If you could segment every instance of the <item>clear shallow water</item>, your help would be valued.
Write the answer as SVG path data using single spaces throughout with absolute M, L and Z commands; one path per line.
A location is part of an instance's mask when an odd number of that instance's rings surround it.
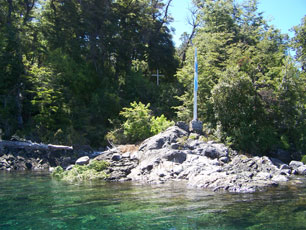
M 40 173 L 12 173 L 0 172 L 0 229 L 106 229 L 110 230 L 143 229 L 161 229 L 165 230 L 196 229 L 224 230 L 241 229 L 253 230 L 262 229 L 306 229 L 306 180 L 302 179 L 299 185 L 283 186 L 266 191 L 252 194 L 240 194 L 218 193 L 196 189 L 188 189 L 182 184 L 157 185 L 153 186 L 128 183 L 98 183 L 74 185 L 52 180 L 48 174 Z

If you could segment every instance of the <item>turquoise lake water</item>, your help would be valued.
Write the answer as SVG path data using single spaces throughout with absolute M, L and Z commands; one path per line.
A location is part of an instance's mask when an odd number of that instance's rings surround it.
M 222 230 L 245 229 L 249 230 L 274 229 L 306 229 L 306 179 L 301 177 L 299 185 L 291 184 L 270 189 L 266 191 L 249 194 L 216 193 L 200 189 L 187 189 L 183 183 L 173 183 L 165 185 L 145 185 L 129 183 L 107 183 L 103 182 L 80 184 L 69 184 L 55 180 L 45 173 L 14 173 L 0 172 L 0 229 L 78 229 L 94 229 L 125 230 L 129 229 L 164 230 L 197 229 Z

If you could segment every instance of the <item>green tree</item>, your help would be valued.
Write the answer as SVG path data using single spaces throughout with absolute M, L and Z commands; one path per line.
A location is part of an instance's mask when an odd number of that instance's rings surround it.
M 140 102 L 138 104 L 135 100 L 134 102 L 130 103 L 130 107 L 124 107 L 120 113 L 120 114 L 124 119 L 122 123 L 118 124 L 118 128 L 114 130 L 109 132 L 106 137 L 108 140 L 113 142 L 117 144 L 134 143 L 139 142 L 137 141 L 142 141 L 149 137 L 157 134 L 167 129 L 169 126 L 173 125 L 173 122 L 167 120 L 167 118 L 163 115 L 155 117 L 150 109 L 150 102 L 146 105 Z
M 304 101 L 303 90 L 304 78 L 297 68 L 286 56 L 288 48 L 287 37 L 272 26 L 268 25 L 257 10 L 257 0 L 248 1 L 241 4 L 231 0 L 222 0 L 208 1 L 195 1 L 199 11 L 200 26 L 197 30 L 193 42 L 198 50 L 199 89 L 198 94 L 198 117 L 205 122 L 207 127 L 214 129 L 222 141 L 230 141 L 238 149 L 257 154 L 268 154 L 279 148 L 295 151 L 302 148 L 299 141 L 304 139 L 305 135 L 303 132 L 293 133 L 296 127 L 302 130 L 305 126 L 303 121 Z M 178 117 L 187 121 L 191 119 L 192 104 L 193 64 L 194 48 L 190 48 L 187 52 L 186 64 L 178 73 L 179 80 L 186 88 L 185 93 L 178 98 L 182 101 L 182 105 L 177 107 Z
M 293 48 L 295 48 L 296 52 L 296 58 L 299 63 L 300 61 L 301 66 L 303 71 L 306 72 L 306 15 L 302 20 L 301 24 L 299 26 L 295 26 L 293 29 L 295 33 L 295 37 L 293 38 L 292 43 Z
M 171 40 L 170 31 L 167 26 L 170 20 L 168 9 L 171 1 L 164 3 L 160 1 L 99 1 L 95 0 L 73 1 L 50 0 L 45 3 L 43 12 L 40 19 L 41 26 L 46 44 L 46 60 L 44 64 L 50 66 L 54 71 L 57 83 L 61 86 L 61 94 L 69 112 L 70 124 L 66 129 L 70 132 L 73 130 L 74 141 L 96 145 L 102 142 L 104 135 L 111 126 L 108 120 L 116 118 L 121 108 L 128 105 L 131 101 L 138 100 L 148 103 L 152 102 L 158 106 L 154 101 L 159 90 L 150 80 L 150 72 L 158 68 L 165 73 L 165 83 L 171 83 L 175 80 L 173 76 L 176 70 L 177 62 L 174 56 L 174 47 Z M 144 63 L 147 67 L 146 71 L 142 69 L 139 71 L 134 69 L 135 63 Z
M 176 94 L 178 90 L 172 87 L 178 85 L 175 75 L 178 64 L 169 26 L 171 19 L 169 12 L 169 7 L 172 0 L 165 1 L 159 0 L 124 1 L 94 0 L 74 0 L 70 1 L 58 0 L 35 1 L 19 0 L 5 0 L 0 3 L 0 108 L 0 128 L 4 133 L 5 138 L 9 138 L 16 133 L 21 136 L 39 141 L 70 144 L 76 143 L 81 144 L 101 145 L 104 141 L 104 136 L 113 125 L 108 121 L 118 118 L 119 111 L 133 101 L 151 102 L 153 110 L 159 115 L 165 110 L 165 114 L 173 116 L 172 106 L 178 102 L 170 96 Z M 164 75 L 161 86 L 157 88 L 150 74 L 158 68 Z M 135 69 L 136 63 L 141 63 L 142 69 Z
M 0 2 L 0 43 L 1 45 L 0 52 L 0 129 L 4 130 L 4 138 L 8 138 L 18 130 L 23 128 L 27 118 L 28 113 L 24 106 L 26 96 L 25 88 L 28 84 L 27 80 L 24 76 L 26 71 L 24 64 L 24 60 L 33 59 L 33 54 L 35 51 L 35 35 L 36 33 L 33 22 L 33 16 L 37 1 L 19 1 L 8 0 Z

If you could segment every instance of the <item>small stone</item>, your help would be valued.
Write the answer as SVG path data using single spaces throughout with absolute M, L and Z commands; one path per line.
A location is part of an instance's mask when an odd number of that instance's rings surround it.
M 227 157 L 221 157 L 219 160 L 224 163 L 228 163 L 229 162 L 229 158 Z
M 74 166 L 75 165 L 70 165 L 64 170 L 67 171 L 71 170 Z
M 78 159 L 77 160 L 75 163 L 75 164 L 80 165 L 87 165 L 89 163 L 90 159 L 88 156 L 84 156 Z
M 215 159 L 211 161 L 211 164 L 216 166 L 220 166 L 220 164 L 217 159 Z
M 290 175 L 292 173 L 291 169 L 283 169 L 283 171 L 282 169 L 280 174 L 283 175 Z
M 175 150 L 179 149 L 180 146 L 178 145 L 180 144 L 174 143 L 170 145 L 170 148 Z
M 306 165 L 304 165 L 297 168 L 297 170 L 298 174 L 301 175 L 306 175 Z
M 130 152 L 125 152 L 127 153 L 122 154 L 122 158 L 130 158 Z
M 272 178 L 272 175 L 270 173 L 264 172 L 259 172 L 256 176 L 256 177 L 266 180 L 268 180 Z
M 189 127 L 189 131 L 192 132 L 200 134 L 202 133 L 203 125 L 204 124 L 200 121 L 194 120 L 190 122 Z
M 115 161 L 120 161 L 121 159 L 121 155 L 117 153 L 115 153 L 114 155 L 113 153 L 112 160 Z
M 149 165 L 145 168 L 149 171 L 151 171 L 153 169 L 153 165 Z
M 276 175 L 278 176 L 273 176 L 272 180 L 275 182 L 287 182 L 289 180 L 286 176 L 282 175 Z
M 162 171 L 159 175 L 159 177 L 165 177 L 165 173 L 163 172 Z

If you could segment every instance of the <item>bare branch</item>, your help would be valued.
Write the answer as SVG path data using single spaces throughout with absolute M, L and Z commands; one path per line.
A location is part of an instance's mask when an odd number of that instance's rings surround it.
M 165 8 L 165 12 L 163 18 L 160 23 L 160 24 L 157 29 L 156 31 L 160 31 L 163 26 L 168 20 L 169 12 L 169 8 L 172 1 L 173 0 L 168 0 L 168 1 Z M 156 5 L 154 6 L 157 6 L 158 1 L 156 1 Z
M 199 23 L 197 19 L 198 11 L 198 9 L 196 8 L 189 8 L 190 14 L 191 12 L 190 17 L 187 18 L 188 24 L 192 26 L 192 31 L 189 36 L 188 38 L 185 46 L 182 53 L 182 62 L 184 63 L 186 59 L 186 54 L 187 50 L 192 43 L 192 40 L 196 32 L 196 30 L 199 25 Z
M 163 23 L 165 23 L 168 19 L 168 12 L 170 5 L 172 1 L 173 0 L 168 0 L 168 2 L 166 6 L 165 13 L 163 19 Z

